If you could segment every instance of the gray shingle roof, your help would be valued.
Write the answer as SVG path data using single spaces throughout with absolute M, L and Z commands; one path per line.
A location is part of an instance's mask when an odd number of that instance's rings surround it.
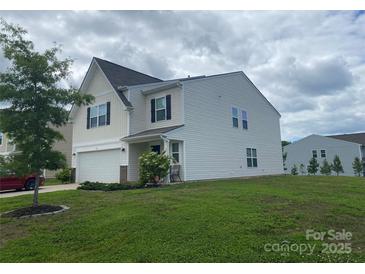
M 361 133 L 359 133 L 347 134 L 338 135 L 326 136 L 328 137 L 337 139 L 346 141 L 360 144 L 365 145 L 365 132 Z
M 133 134 L 123 138 L 124 139 L 135 137 L 140 137 L 152 135 L 156 135 L 163 134 L 178 128 L 182 127 L 184 125 L 176 125 L 178 126 L 174 126 L 159 128 L 147 130 Z
M 132 106 L 128 100 L 118 88 L 118 87 L 125 86 L 144 84 L 159 82 L 162 82 L 162 80 L 148 75 L 128 68 L 122 66 L 96 57 L 94 57 L 95 60 L 121 99 L 126 106 Z

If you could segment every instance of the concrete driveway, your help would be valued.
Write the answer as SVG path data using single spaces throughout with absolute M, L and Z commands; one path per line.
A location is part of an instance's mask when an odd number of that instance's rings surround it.
M 43 193 L 59 191 L 70 190 L 74 190 L 80 185 L 78 184 L 63 184 L 59 185 L 43 186 L 39 188 L 39 193 Z M 20 191 L 10 190 L 8 191 L 1 191 L 0 194 L 0 198 L 15 197 L 15 196 L 28 195 L 33 195 L 34 191 L 32 190 L 26 191 L 24 190 Z

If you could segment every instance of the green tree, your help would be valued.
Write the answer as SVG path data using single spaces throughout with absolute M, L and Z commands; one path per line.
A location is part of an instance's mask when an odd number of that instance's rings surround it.
M 338 177 L 339 173 L 344 173 L 343 167 L 340 159 L 338 155 L 335 155 L 332 166 L 332 169 L 336 174 Z
M 318 171 L 319 165 L 316 159 L 317 158 L 312 157 L 309 162 L 309 165 L 307 166 L 307 170 L 309 174 L 311 174 L 315 175 Z
M 298 169 L 296 164 L 295 163 L 291 170 L 291 174 L 294 175 L 298 175 Z
M 331 166 L 326 159 L 323 162 L 322 166 L 320 168 L 320 173 L 323 175 L 327 175 L 327 176 L 331 175 L 332 168 L 331 167 Z
M 287 145 L 291 144 L 291 142 L 289 141 L 283 140 L 281 141 L 282 147 L 282 148 Z
M 355 175 L 360 176 L 363 171 L 363 162 L 358 158 L 360 157 L 356 157 L 353 162 L 352 164 Z
M 283 152 L 282 156 L 283 158 L 283 166 L 285 172 L 287 170 L 286 166 L 287 152 Z
M 299 171 L 301 175 L 305 175 L 306 171 L 305 169 L 305 165 L 302 163 L 301 162 L 299 169 Z
M 0 127 L 16 145 L 18 153 L 10 157 L 6 160 L 9 167 L 19 166 L 15 170 L 18 174 L 35 173 L 36 179 L 33 200 L 33 206 L 38 206 L 38 196 L 39 180 L 43 169 L 55 170 L 65 166 L 65 158 L 63 154 L 52 149 L 53 143 L 64 138 L 60 133 L 50 128 L 50 124 L 58 127 L 63 126 L 68 121 L 68 111 L 65 107 L 74 104 L 78 106 L 88 104 L 93 100 L 93 96 L 80 94 L 75 89 L 62 87 L 60 82 L 68 80 L 72 60 L 68 58 L 60 60 L 57 56 L 61 49 L 56 46 L 41 52 L 35 51 L 33 42 L 25 39 L 27 31 L 20 27 L 1 20 L 0 45 L 3 51 L 4 57 L 10 61 L 10 67 L 4 72 L 0 72 L 0 102 L 7 102 L 9 106 L 1 110 L 0 121 Z

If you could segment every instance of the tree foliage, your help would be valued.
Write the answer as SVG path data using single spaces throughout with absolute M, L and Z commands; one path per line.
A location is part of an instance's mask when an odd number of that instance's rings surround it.
M 319 165 L 316 159 L 317 158 L 312 157 L 309 162 L 309 165 L 307 166 L 307 170 L 309 174 L 315 175 L 318 171 Z
M 302 162 L 299 167 L 299 171 L 301 175 L 305 175 L 306 173 L 306 171 L 305 166 Z
M 61 61 L 57 56 L 60 52 L 60 47 L 54 47 L 41 52 L 35 50 L 33 42 L 25 39 L 27 31 L 19 26 L 10 24 L 1 19 L 0 45 L 3 51 L 4 57 L 10 61 L 10 67 L 4 72 L 0 72 L 0 102 L 7 102 L 8 107 L 0 111 L 0 127 L 16 145 L 19 154 L 8 159 L 9 166 L 16 165 L 24 167 L 17 169 L 17 173 L 33 173 L 37 175 L 33 206 L 38 205 L 38 189 L 39 177 L 42 169 L 56 170 L 65 166 L 65 157 L 60 152 L 53 150 L 53 146 L 56 141 L 63 140 L 63 136 L 57 131 L 51 128 L 50 125 L 57 127 L 65 125 L 68 119 L 68 111 L 65 107 L 72 104 L 79 105 L 88 104 L 93 100 L 92 96 L 78 93 L 76 89 L 61 86 L 59 82 L 68 80 L 73 59 L 67 58 Z
M 149 183 L 158 183 L 162 179 L 168 175 L 170 164 L 170 157 L 164 154 L 159 154 L 155 152 L 144 152 L 139 158 L 139 166 L 140 182 L 144 184 Z
M 55 175 L 57 180 L 61 181 L 63 183 L 71 183 L 71 169 L 69 168 L 65 168 L 56 173 L 56 175 Z
M 361 175 L 363 171 L 363 161 L 358 158 L 360 157 L 355 157 L 354 161 L 353 161 L 352 165 L 355 175 L 360 176 L 361 176 Z
M 291 170 L 291 174 L 294 175 L 298 175 L 298 169 L 296 164 L 295 163 Z
M 340 159 L 338 155 L 335 155 L 332 166 L 332 169 L 336 174 L 338 177 L 339 173 L 343 173 L 344 172 L 342 164 Z
M 326 175 L 327 176 L 331 175 L 332 168 L 331 166 L 326 159 L 323 162 L 321 167 L 320 168 L 320 172 L 322 175 Z

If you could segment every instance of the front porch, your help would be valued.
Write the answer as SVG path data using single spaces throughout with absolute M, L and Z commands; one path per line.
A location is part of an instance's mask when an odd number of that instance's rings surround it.
M 184 144 L 182 140 L 172 140 L 167 138 L 166 136 L 159 135 L 157 136 L 146 136 L 138 138 L 125 138 L 124 141 L 127 142 L 129 147 L 128 152 L 128 176 L 127 174 L 128 181 L 139 181 L 139 157 L 145 152 L 149 151 L 153 151 L 157 153 L 164 153 L 164 154 L 172 157 L 169 175 L 163 180 L 167 183 L 183 181 L 185 176 L 184 177 L 183 148 Z

